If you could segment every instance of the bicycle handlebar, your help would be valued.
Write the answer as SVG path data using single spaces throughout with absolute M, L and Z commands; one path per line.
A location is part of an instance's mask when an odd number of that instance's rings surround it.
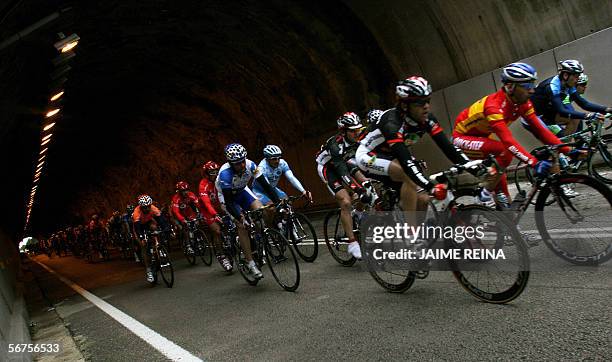
M 494 165 L 499 168 L 499 166 L 497 162 L 493 156 L 489 155 L 486 159 L 482 160 L 473 160 L 466 163 L 462 165 L 458 165 L 458 164 L 451 166 L 448 170 L 437 173 L 430 176 L 430 179 L 432 182 L 443 183 L 447 182 L 450 178 L 458 175 L 462 173 L 466 170 L 472 168 L 481 164 L 485 165 L 486 167 L 490 167 Z

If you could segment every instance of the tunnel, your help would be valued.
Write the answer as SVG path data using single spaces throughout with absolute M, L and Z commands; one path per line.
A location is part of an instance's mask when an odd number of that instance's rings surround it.
M 1 228 L 14 241 L 26 234 L 43 235 L 66 226 L 83 222 L 95 213 L 105 216 L 134 202 L 138 194 L 148 193 L 161 203 L 168 203 L 177 180 L 186 180 L 194 187 L 199 180 L 201 164 L 211 159 L 221 163 L 223 146 L 234 141 L 244 144 L 252 160 L 259 162 L 264 144 L 278 144 L 295 172 L 320 206 L 334 203 L 317 176 L 314 155 L 325 139 L 336 132 L 335 118 L 349 110 L 363 116 L 372 108 L 392 108 L 395 81 L 415 73 L 426 77 L 436 89 L 448 87 L 521 58 L 531 56 L 611 26 L 612 2 L 605 0 L 581 1 L 559 0 L 375 1 L 280 1 L 172 1 L 164 0 L 81 2 L 3 1 L 0 16 L 0 40 L 7 39 L 54 12 L 58 17 L 0 50 L 1 107 L 0 144 L 3 162 Z M 41 128 L 50 105 L 48 99 L 57 75 L 52 60 L 58 55 L 53 46 L 59 34 L 78 34 L 80 41 L 63 84 L 64 94 L 33 207 L 31 219 L 24 232 L 27 205 L 40 149 Z

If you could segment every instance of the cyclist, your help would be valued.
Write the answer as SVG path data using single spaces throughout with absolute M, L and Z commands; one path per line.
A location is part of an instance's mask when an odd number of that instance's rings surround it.
M 319 176 L 335 199 L 340 209 L 340 218 L 342 226 L 349 241 L 348 248 L 348 253 L 359 260 L 362 256 L 361 250 L 353 232 L 353 225 L 351 213 L 351 197 L 349 190 L 354 189 L 364 202 L 373 202 L 375 194 L 368 180 L 356 164 L 355 155 L 363 127 L 360 117 L 355 112 L 346 112 L 336 120 L 339 133 L 327 139 L 316 156 L 317 168 Z
M 133 235 L 133 225 L 132 216 L 135 209 L 135 206 L 129 203 L 126 207 L 126 212 L 121 216 L 122 232 L 125 236 L 129 243 L 132 245 L 134 254 L 135 262 L 138 263 L 140 262 L 140 259 L 139 245 Z
M 89 242 L 93 250 L 89 251 L 92 252 L 97 251 L 100 258 L 103 258 L 101 251 L 101 245 L 103 242 L 102 238 L 103 236 L 104 227 L 102 222 L 97 214 L 93 214 L 88 224 Z
M 462 111 L 456 118 L 453 134 L 454 144 L 465 151 L 472 158 L 480 159 L 490 154 L 494 154 L 500 166 L 505 169 L 511 162 L 514 156 L 536 169 L 536 173 L 541 175 L 547 173 L 552 163 L 547 160 L 539 161 L 522 147 L 514 137 L 508 127 L 513 122 L 522 117 L 524 121 L 539 140 L 548 145 L 561 144 L 560 140 L 550 132 L 536 114 L 529 97 L 533 94 L 537 77 L 537 72 L 531 65 L 524 63 L 513 63 L 503 67 L 501 79 L 504 86 L 495 93 L 486 96 Z M 488 183 L 482 190 L 479 197 L 481 201 L 491 205 L 491 192 L 497 189 L 496 196 L 499 205 L 509 206 L 510 198 L 505 174 L 498 173 L 488 178 Z M 566 153 L 570 151 L 570 147 L 562 147 L 561 152 Z M 490 137 L 496 135 L 499 141 Z
M 222 201 L 225 205 L 228 212 L 237 222 L 238 233 L 241 245 L 245 254 L 245 258 L 248 262 L 247 266 L 251 275 L 256 278 L 262 278 L 263 275 L 256 265 L 252 257 L 251 247 L 249 238 L 247 234 L 245 217 L 242 211 L 259 209 L 263 206 L 253 193 L 248 186 L 249 182 L 254 179 L 261 185 L 263 189 L 270 197 L 274 203 L 278 203 L 279 199 L 266 179 L 261 171 L 253 161 L 247 159 L 247 151 L 241 144 L 233 143 L 226 146 L 224 150 L 225 155 L 228 162 L 221 167 L 216 182 L 216 188 L 221 191 L 223 197 Z
M 387 110 L 368 126 L 368 134 L 361 140 L 356 156 L 359 167 L 368 173 L 370 177 L 386 182 L 401 183 L 400 194 L 400 206 L 403 211 L 426 211 L 429 198 L 427 194 L 417 195 L 417 186 L 429 192 L 436 191 L 444 185 L 435 186 L 424 176 L 419 162 L 417 162 L 408 148 L 418 142 L 423 135 L 428 134 L 447 157 L 455 164 L 464 164 L 470 160 L 451 143 L 444 133 L 442 128 L 434 116 L 429 112 L 432 89 L 427 80 L 419 76 L 412 76 L 398 82 L 395 89 L 396 99 L 396 107 Z M 410 215 L 406 221 L 416 223 L 416 215 Z M 469 171 L 475 173 L 483 172 L 479 168 Z
M 138 204 L 133 213 L 132 218 L 134 229 L 134 233 L 138 238 L 142 252 L 142 260 L 144 261 L 146 272 L 146 280 L 151 283 L 154 282 L 154 277 L 150 267 L 151 261 L 151 257 L 147 251 L 148 249 L 145 240 L 144 234 L 146 230 L 155 230 L 159 227 L 163 230 L 167 228 L 167 223 L 160 210 L 160 209 L 153 205 L 153 199 L 148 195 L 144 194 L 138 197 Z
M 596 119 L 603 121 L 604 117 L 603 113 L 608 113 L 612 112 L 612 107 L 607 107 L 590 102 L 583 98 L 581 94 L 577 92 L 576 86 L 580 77 L 584 70 L 583 64 L 576 60 L 564 60 L 559 63 L 559 70 L 558 74 L 543 81 L 537 87 L 534 93 L 531 97 L 536 113 L 547 125 L 565 125 L 565 135 L 570 135 L 576 132 L 581 119 L 589 120 Z M 589 113 L 577 111 L 570 106 L 571 102 L 574 102 Z
M 187 254 L 194 255 L 194 251 L 191 245 L 188 241 L 188 236 L 187 219 L 192 220 L 202 214 L 202 208 L 199 202 L 199 200 L 193 192 L 189 191 L 189 186 L 187 182 L 183 181 L 178 181 L 175 188 L 176 192 L 173 196 L 171 202 L 171 210 L 173 215 L 183 226 L 183 234 L 184 246 Z
M 261 171 L 270 185 L 274 190 L 279 198 L 283 199 L 287 198 L 287 194 L 278 187 L 278 183 L 282 175 L 284 175 L 294 188 L 304 196 L 306 196 L 312 203 L 312 196 L 310 192 L 304 189 L 304 188 L 300 182 L 294 175 L 287 162 L 282 157 L 282 150 L 277 145 L 268 145 L 263 148 L 264 159 L 260 162 L 258 166 Z M 253 191 L 260 201 L 264 204 L 269 204 L 272 202 L 263 190 L 262 186 L 256 181 L 253 182 Z
M 219 165 L 213 161 L 209 161 L 204 164 L 202 168 L 204 175 L 199 184 L 199 199 L 204 219 L 212 233 L 213 243 L 215 247 L 216 256 L 218 261 L 224 270 L 228 272 L 232 270 L 232 264 L 228 257 L 223 252 L 224 248 L 221 242 L 221 220 L 219 216 L 221 208 L 217 191 L 214 183 L 219 171 Z

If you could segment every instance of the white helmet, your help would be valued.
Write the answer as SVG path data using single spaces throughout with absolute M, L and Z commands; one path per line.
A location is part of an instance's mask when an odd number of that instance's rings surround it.
M 582 85 L 583 84 L 587 84 L 589 80 L 587 75 L 586 73 L 582 73 L 579 77 L 577 83 L 578 84 Z
M 233 143 L 226 146 L 224 151 L 227 160 L 232 163 L 234 162 L 238 162 L 242 161 L 246 159 L 247 153 L 246 149 L 240 144 L 236 143 Z
M 263 150 L 264 157 L 267 159 L 269 158 L 282 157 L 282 153 L 281 148 L 275 145 L 266 145 Z
M 149 195 L 143 194 L 138 197 L 138 204 L 141 206 L 148 206 L 152 205 L 153 201 L 151 197 Z
M 559 72 L 566 72 L 572 74 L 578 74 L 584 72 L 584 68 L 583 66 L 579 61 L 575 60 L 565 60 L 560 62 L 559 63 Z
M 337 124 L 339 129 L 352 129 L 350 130 L 359 129 L 363 127 L 360 118 L 356 113 L 352 112 L 348 112 L 344 114 L 339 118 L 338 117 Z
M 396 87 L 396 94 L 399 98 L 404 99 L 423 97 L 430 96 L 432 92 L 432 88 L 426 79 L 419 76 L 412 76 L 408 78 L 400 81 L 399 81 Z
M 369 123 L 373 123 L 377 122 L 384 112 L 384 111 L 377 109 L 373 109 L 369 111 L 367 115 L 368 121 Z

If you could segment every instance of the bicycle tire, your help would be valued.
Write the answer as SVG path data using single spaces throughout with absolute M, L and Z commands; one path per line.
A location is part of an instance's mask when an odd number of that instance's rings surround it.
M 607 184 L 612 184 L 612 154 L 608 145 L 612 142 L 612 135 L 604 135 L 601 142 L 598 144 L 597 148 L 598 152 L 590 152 L 588 160 L 588 170 L 589 174 L 598 180 Z M 602 163 L 595 164 L 595 160 L 594 158 L 596 153 L 600 154 L 602 159 Z M 608 174 L 607 177 L 604 172 Z
M 236 259 L 235 265 L 238 269 L 243 278 L 249 285 L 254 286 L 258 285 L 259 279 L 252 277 L 249 272 L 247 264 L 248 264 L 241 246 L 239 240 L 236 240 L 236 250 L 235 261 Z
M 318 255 L 318 241 L 315 229 L 309 219 L 303 213 L 295 213 L 287 227 L 289 238 L 288 238 L 291 242 L 300 258 L 306 262 L 314 262 Z M 307 231 L 310 232 L 311 238 L 308 238 Z M 306 243 L 301 244 L 304 240 Z M 306 228 L 303 228 L 305 224 Z M 312 242 L 312 245 L 308 244 Z
M 172 288 L 174 281 L 174 271 L 167 249 L 163 245 L 159 245 L 156 250 L 157 256 L 157 261 L 159 268 L 160 273 L 165 284 L 168 288 Z
M 287 291 L 293 292 L 299 287 L 300 279 L 300 272 L 298 260 L 292 247 L 282 233 L 275 229 L 266 229 L 263 236 L 265 255 L 268 266 L 274 278 L 281 287 Z M 278 267 L 282 264 L 286 266 L 293 271 L 288 273 L 281 272 L 281 268 Z
M 580 185 L 592 190 L 588 194 L 590 200 L 597 199 L 596 194 L 602 195 L 602 200 L 606 201 L 612 210 L 612 191 L 607 185 L 593 177 L 581 174 L 564 174 L 557 177 L 552 185 L 541 190 L 536 201 L 535 214 L 536 224 L 538 231 L 544 242 L 551 251 L 561 258 L 571 263 L 578 265 L 598 265 L 604 263 L 612 258 L 612 242 L 610 242 L 604 250 L 591 255 L 581 256 L 567 251 L 565 247 L 557 240 L 551 236 L 546 224 L 547 220 L 552 218 L 546 216 L 544 212 L 546 206 L 557 205 L 557 202 L 551 203 L 547 202 L 547 198 L 551 195 L 551 187 L 559 187 L 564 184 L 571 184 Z M 566 198 L 561 191 L 560 196 L 560 200 L 568 206 L 575 209 L 579 200 Z M 601 213 L 596 211 L 596 216 L 601 217 Z M 591 201 L 584 204 L 590 207 Z M 588 223 L 588 225 L 594 225 L 593 221 Z M 576 223 L 570 223 L 571 227 Z M 568 225 L 567 220 L 564 225 Z
M 193 238 L 188 238 L 184 244 L 183 242 L 182 250 L 183 248 L 183 253 L 185 257 L 190 265 L 195 265 L 197 262 L 197 258 L 196 260 L 197 255 L 194 242 L 193 243 Z M 193 251 L 191 254 L 187 252 L 186 246 L 188 242 L 190 244 Z
M 327 213 L 324 223 L 324 235 L 326 244 L 331 255 L 338 263 L 344 266 L 349 267 L 355 264 L 356 258 L 347 253 L 349 251 L 340 250 L 348 248 L 348 243 L 342 241 L 341 235 L 338 235 L 339 229 L 342 230 L 342 226 L 340 220 L 340 210 L 336 209 Z M 329 232 L 330 228 L 333 232 L 331 241 Z M 330 221 L 333 225 L 331 228 Z
M 483 289 L 480 283 L 481 277 L 472 278 L 472 272 L 468 271 L 462 270 L 455 260 L 449 258 L 449 263 L 453 274 L 458 283 L 470 294 L 481 301 L 494 304 L 505 304 L 515 299 L 522 294 L 527 285 L 529 278 L 529 258 L 527 246 L 516 227 L 512 222 L 505 217 L 485 206 L 472 204 L 461 207 L 462 212 L 476 211 L 487 216 L 487 220 L 494 220 L 495 225 L 500 225 L 504 228 L 501 234 L 507 237 L 511 237 L 512 243 L 507 243 L 507 245 L 516 247 L 518 262 L 518 270 L 516 272 L 502 272 L 502 274 L 509 274 L 511 282 L 507 283 L 509 286 L 505 289 L 494 291 Z M 455 242 L 446 239 L 445 246 L 451 248 L 455 247 Z M 499 283 L 486 283 L 487 287 L 491 286 L 495 287 L 499 286 Z M 490 275 L 488 271 L 485 272 Z
M 195 246 L 198 254 L 199 254 L 200 258 L 205 265 L 211 266 L 213 258 L 213 253 L 212 246 L 205 234 L 200 230 L 196 230 L 194 233 Z

